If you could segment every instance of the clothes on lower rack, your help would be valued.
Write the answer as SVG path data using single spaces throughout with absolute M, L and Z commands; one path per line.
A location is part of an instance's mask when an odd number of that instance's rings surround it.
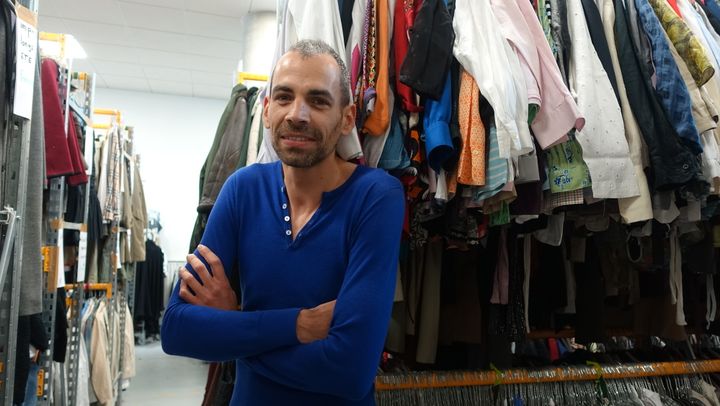
M 135 325 L 138 330 L 144 332 L 146 337 L 159 335 L 160 331 L 159 324 L 161 313 L 164 308 L 164 254 L 161 248 L 150 239 L 145 242 L 146 248 L 146 257 L 145 261 L 137 263 L 135 274 L 135 287 L 134 320 Z M 139 327 L 142 322 L 142 328 Z

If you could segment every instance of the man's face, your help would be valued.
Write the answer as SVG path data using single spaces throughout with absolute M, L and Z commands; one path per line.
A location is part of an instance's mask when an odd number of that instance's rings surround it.
M 354 122 L 354 106 L 342 106 L 340 84 L 340 71 L 334 59 L 328 55 L 318 55 L 307 57 L 295 52 L 290 52 L 282 57 L 278 63 L 274 73 L 270 95 L 264 101 L 263 119 L 266 127 L 270 128 L 272 136 L 272 144 L 282 162 L 292 167 L 305 168 L 312 167 L 332 156 L 340 136 L 349 132 Z

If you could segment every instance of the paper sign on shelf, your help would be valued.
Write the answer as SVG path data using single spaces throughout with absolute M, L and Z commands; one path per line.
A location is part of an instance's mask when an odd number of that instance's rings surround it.
M 16 8 L 17 17 L 16 34 L 16 78 L 15 83 L 13 113 L 24 118 L 31 119 L 32 112 L 33 92 L 38 44 L 37 15 L 28 9 L 18 4 Z

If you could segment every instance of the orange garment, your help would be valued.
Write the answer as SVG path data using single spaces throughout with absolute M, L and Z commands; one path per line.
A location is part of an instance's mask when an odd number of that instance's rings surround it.
M 363 130 L 366 133 L 377 136 L 384 135 L 390 123 L 391 106 L 388 105 L 389 94 L 389 50 L 390 46 L 389 35 L 389 9 L 388 0 L 377 0 L 376 5 L 376 14 L 377 18 L 376 22 L 377 30 L 376 44 L 377 54 L 377 65 L 376 69 L 377 75 L 375 83 L 376 98 L 373 111 L 369 115 L 364 123 Z
M 457 179 L 459 183 L 467 185 L 484 186 L 486 179 L 486 135 L 484 126 L 479 112 L 480 92 L 476 82 L 467 71 L 461 68 L 458 108 L 459 125 L 462 142 L 457 170 Z

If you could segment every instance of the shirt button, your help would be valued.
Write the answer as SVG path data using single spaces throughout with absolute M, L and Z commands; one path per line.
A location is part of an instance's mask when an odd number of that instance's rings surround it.
M 287 223 L 288 222 L 290 221 L 290 217 L 289 216 L 285 216 L 284 219 Z
M 292 232 L 291 230 L 286 230 L 286 235 L 289 236 L 293 233 Z
M 282 209 L 287 209 L 287 204 L 282 204 Z
M 683 164 L 682 167 L 685 171 L 686 170 L 689 168 L 689 165 L 687 164 Z

